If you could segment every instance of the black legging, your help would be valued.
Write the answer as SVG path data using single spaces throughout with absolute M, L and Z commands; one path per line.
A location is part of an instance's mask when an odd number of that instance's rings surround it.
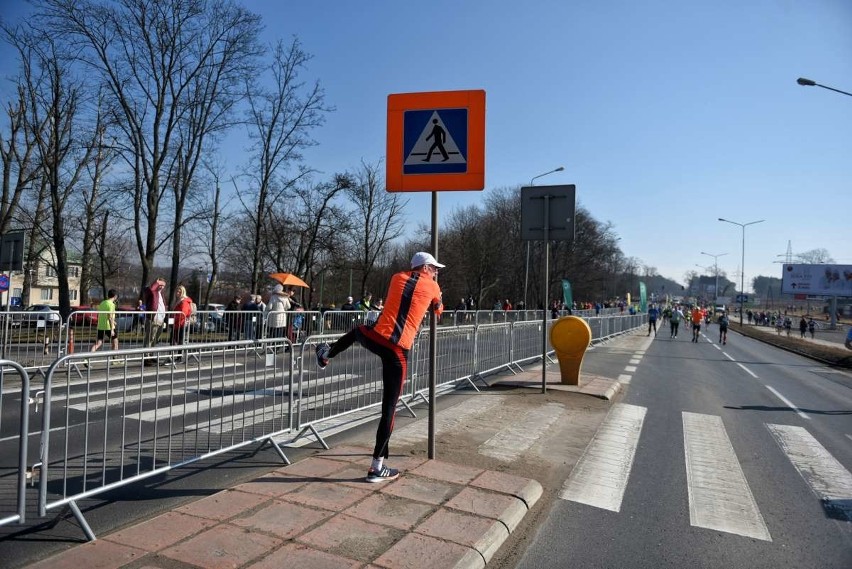
M 362 346 L 381 358 L 382 368 L 383 389 L 380 420 L 377 428 L 373 459 L 389 457 L 389 441 L 393 430 L 396 406 L 400 397 L 407 373 L 408 350 L 390 343 L 390 341 L 375 333 L 371 327 L 362 325 L 355 328 L 336 341 L 331 347 L 327 357 L 332 358 L 347 349 L 357 340 Z

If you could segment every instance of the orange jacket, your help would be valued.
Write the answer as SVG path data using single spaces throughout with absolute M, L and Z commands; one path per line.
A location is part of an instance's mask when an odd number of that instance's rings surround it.
M 438 317 L 442 312 L 441 291 L 437 282 L 425 273 L 414 271 L 403 271 L 394 275 L 391 279 L 384 306 L 373 328 L 376 333 L 404 349 L 410 349 L 420 325 L 428 309 L 434 305 Z

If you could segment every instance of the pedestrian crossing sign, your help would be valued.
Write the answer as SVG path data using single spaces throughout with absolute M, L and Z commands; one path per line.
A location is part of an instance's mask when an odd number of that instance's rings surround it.
M 388 96 L 387 167 L 386 179 L 388 192 L 454 190 L 482 190 L 484 186 L 484 134 L 485 92 L 481 90 L 398 94 Z

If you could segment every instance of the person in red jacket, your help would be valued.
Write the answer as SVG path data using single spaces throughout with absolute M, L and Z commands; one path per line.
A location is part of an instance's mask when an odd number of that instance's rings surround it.
M 184 344 L 186 327 L 192 314 L 192 309 L 193 301 L 187 294 L 186 288 L 181 284 L 177 289 L 177 299 L 172 310 L 175 312 L 170 344 L 174 346 L 179 346 Z M 181 357 L 176 359 L 180 361 Z
M 372 462 L 366 478 L 367 482 L 381 482 L 396 479 L 400 472 L 384 464 L 384 460 L 389 457 L 389 442 L 393 428 L 395 411 L 407 373 L 409 351 L 427 311 L 432 309 L 439 317 L 444 309 L 441 300 L 442 293 L 437 282 L 438 269 L 445 268 L 430 253 L 418 252 L 412 257 L 410 270 L 397 273 L 391 278 L 384 307 L 374 325 L 363 325 L 356 327 L 331 345 L 324 343 L 317 346 L 316 351 L 318 367 L 325 368 L 331 359 L 350 347 L 355 341 L 381 358 L 383 369 L 383 390 L 380 421 L 378 425 Z

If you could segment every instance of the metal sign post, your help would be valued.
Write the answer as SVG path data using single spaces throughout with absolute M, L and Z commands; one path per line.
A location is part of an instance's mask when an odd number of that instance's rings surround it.
M 387 129 L 386 188 L 388 192 L 430 191 L 432 195 L 431 246 L 433 255 L 438 258 L 438 190 L 482 190 L 484 186 L 485 146 L 485 90 L 471 90 L 396 94 L 388 95 Z M 437 349 L 437 316 L 433 310 L 430 316 L 429 347 L 429 380 L 428 459 L 435 459 L 435 412 Z
M 547 322 L 549 306 L 549 258 L 551 241 L 565 241 L 572 242 L 574 238 L 575 195 L 576 185 L 556 185 L 554 186 L 544 186 L 522 187 L 521 192 L 522 202 L 521 239 L 529 241 L 536 240 L 544 240 L 543 310 L 542 329 L 542 393 L 546 393 L 547 335 Z

